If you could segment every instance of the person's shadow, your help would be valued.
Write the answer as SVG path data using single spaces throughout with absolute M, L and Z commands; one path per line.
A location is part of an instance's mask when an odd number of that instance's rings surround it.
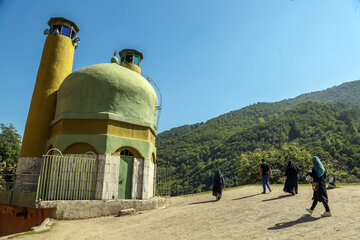
M 207 203 L 216 202 L 216 200 L 208 200 L 208 201 L 194 202 L 188 204 L 203 204 Z
M 294 195 L 289 195 L 291 194 L 287 195 L 281 195 L 277 197 L 269 199 L 261 200 L 264 202 L 276 200 L 278 200 L 284 198 L 291 197 Z
M 261 195 L 260 193 L 256 194 L 251 195 L 238 198 L 234 199 L 231 200 L 239 200 L 248 198 L 256 196 Z
M 310 222 L 315 221 L 321 219 L 319 218 L 315 218 L 308 214 L 306 214 L 304 215 L 298 219 L 293 221 L 278 223 L 276 224 L 272 227 L 268 228 L 268 230 L 277 230 L 286 228 L 291 227 L 295 225 L 307 222 Z

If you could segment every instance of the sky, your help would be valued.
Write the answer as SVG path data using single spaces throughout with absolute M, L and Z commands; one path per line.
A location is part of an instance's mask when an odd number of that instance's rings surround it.
M 325 89 L 342 83 L 360 79 L 360 0 L 354 0 L 181 0 L 173 1 L 165 0 L 99 1 L 5 0 L 0 0 L 0 123 L 13 124 L 22 136 L 44 44 L 46 37 L 43 32 L 50 17 L 64 17 L 76 22 L 80 29 L 78 35 L 81 40 L 79 47 L 75 50 L 73 71 L 89 65 L 109 62 L 115 50 L 133 48 L 143 52 L 142 72 L 152 78 L 160 88 L 163 102 L 158 132 L 187 124 L 203 122 L 220 115 L 259 102 L 273 102 L 295 97 L 301 94 Z

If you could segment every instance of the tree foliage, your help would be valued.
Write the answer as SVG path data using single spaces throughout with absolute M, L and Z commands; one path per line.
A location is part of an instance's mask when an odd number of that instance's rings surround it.
M 8 124 L 0 123 L 0 131 L 1 129 L 0 136 L 0 162 L 2 167 L 13 167 L 17 162 L 18 157 L 20 151 L 21 137 L 18 133 L 13 124 Z

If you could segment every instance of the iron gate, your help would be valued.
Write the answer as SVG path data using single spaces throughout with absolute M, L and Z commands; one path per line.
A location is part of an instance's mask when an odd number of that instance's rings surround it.
M 86 153 L 85 156 L 90 154 L 94 157 L 64 156 L 63 156 L 59 150 L 55 149 L 50 149 L 46 155 L 43 155 L 42 165 L 38 181 L 38 185 L 36 197 L 37 200 L 47 201 L 58 200 L 91 200 L 95 199 L 96 182 L 97 172 L 97 160 L 94 153 Z M 54 150 L 58 151 L 61 155 L 49 155 L 49 152 Z

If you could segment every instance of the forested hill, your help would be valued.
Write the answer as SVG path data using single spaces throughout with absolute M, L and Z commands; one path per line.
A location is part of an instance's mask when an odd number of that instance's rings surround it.
M 283 157 L 284 152 L 289 151 L 293 154 L 301 156 L 303 160 L 297 160 L 306 165 L 304 159 L 316 154 L 323 156 L 326 163 L 333 163 L 329 169 L 340 176 L 344 180 L 353 180 L 360 177 L 360 147 L 358 125 L 359 125 L 360 81 L 353 81 L 321 91 L 301 95 L 295 98 L 273 103 L 258 103 L 227 113 L 203 123 L 182 126 L 159 134 L 157 138 L 157 162 L 159 168 L 165 167 L 171 171 L 171 183 L 172 195 L 184 194 L 209 190 L 211 185 L 211 177 L 214 169 L 219 168 L 223 170 L 229 187 L 251 182 L 251 171 L 245 167 L 247 163 L 258 160 L 259 155 L 269 156 L 273 155 L 285 162 L 289 159 Z M 273 181 L 282 182 L 281 173 L 285 163 L 281 162 L 274 168 L 275 172 L 279 171 Z M 239 174 L 244 174 L 248 176 L 239 178 Z M 338 169 L 331 168 L 336 165 Z
M 295 106 L 300 103 L 308 102 L 309 101 L 331 103 L 344 103 L 352 105 L 360 105 L 360 80 L 349 82 L 324 90 L 300 95 L 297 97 L 290 99 L 283 100 L 279 102 L 269 103 L 262 102 L 251 105 L 238 110 L 232 111 L 215 118 L 211 119 L 204 123 L 198 123 L 191 125 L 186 125 L 179 127 L 160 133 L 157 138 L 157 146 L 160 147 L 164 144 L 168 144 L 164 141 L 170 140 L 172 142 L 177 139 L 190 143 L 193 141 L 197 142 L 200 141 L 213 142 L 216 140 L 227 138 L 237 131 L 255 124 L 263 120 L 267 121 L 277 117 L 285 111 Z
M 360 105 L 360 80 L 348 82 L 341 84 L 341 85 L 326 89 L 326 90 L 309 93 L 303 94 L 295 98 L 281 101 L 281 103 L 292 105 L 301 103 L 309 101 L 321 102 L 332 103 L 343 103 L 353 105 Z

